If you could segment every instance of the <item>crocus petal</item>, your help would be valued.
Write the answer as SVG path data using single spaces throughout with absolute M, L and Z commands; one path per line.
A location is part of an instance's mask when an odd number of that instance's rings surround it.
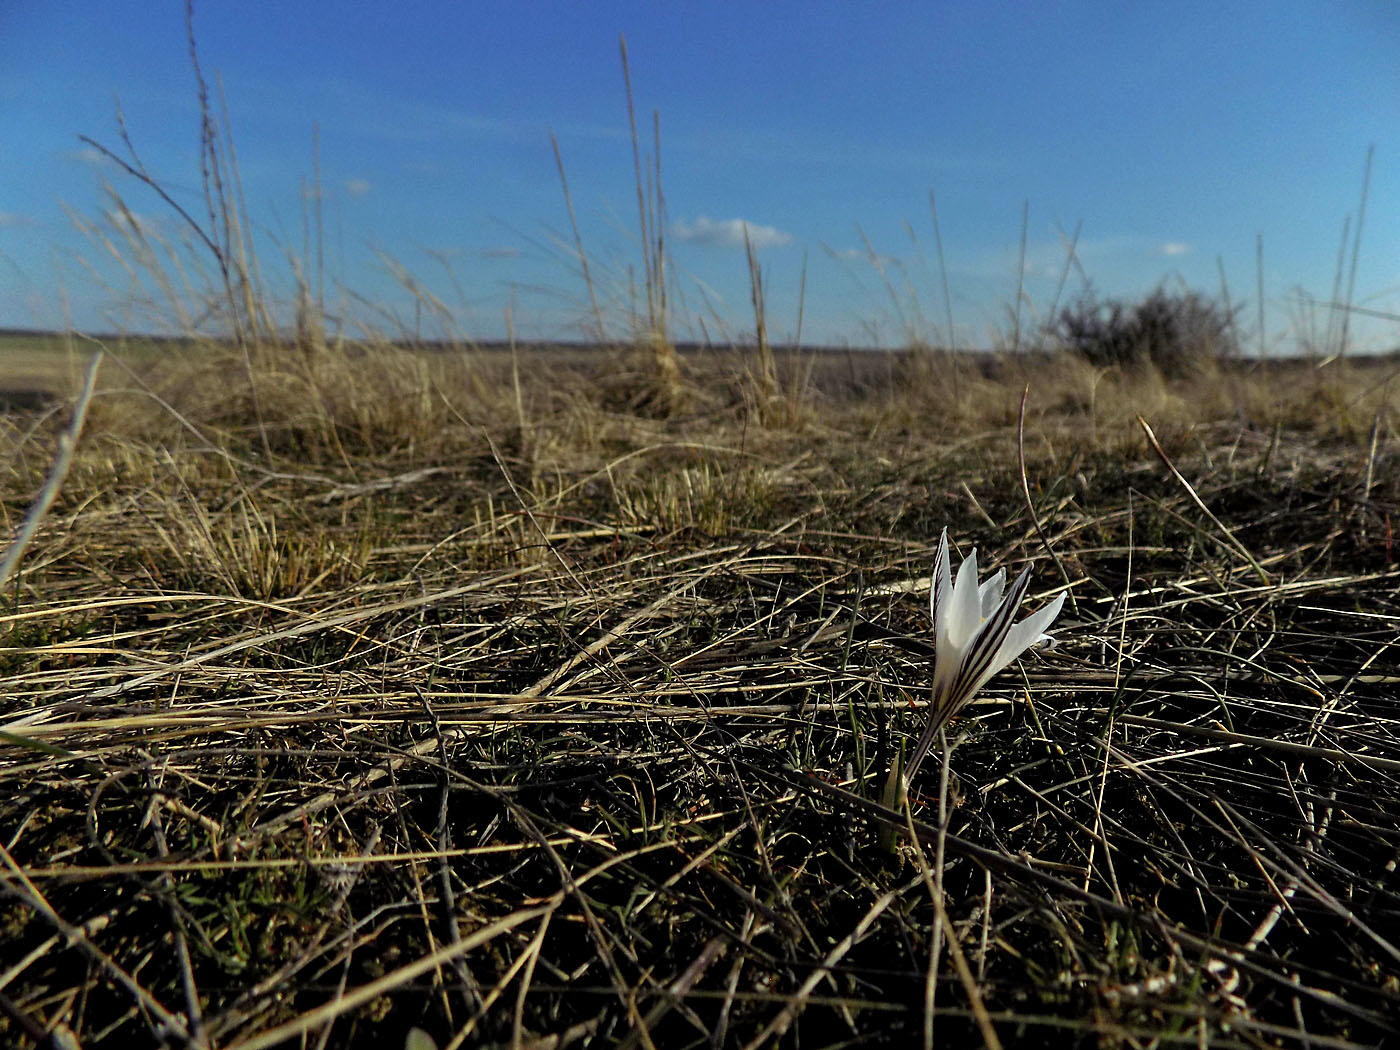
M 1011 627 L 1007 633 L 984 676 L 972 685 L 973 693 L 1028 649 L 1050 639 L 1044 631 L 1062 610 L 1066 595 L 1062 593 L 1054 600 L 1018 624 Z
M 949 600 L 940 606 L 940 612 L 946 612 L 945 622 L 937 625 L 940 637 L 946 629 L 949 641 L 959 649 L 964 648 L 982 623 L 981 602 L 977 579 L 977 552 L 974 548 L 959 568 Z
M 936 625 L 939 619 L 939 610 L 942 604 L 946 602 L 952 589 L 947 530 L 945 526 L 941 536 L 935 559 L 935 566 L 932 576 L 930 594 L 930 620 Z
M 1029 584 L 1029 568 L 1021 573 L 1000 605 L 963 650 L 954 691 L 964 699 L 969 698 L 980 683 L 984 683 L 993 673 L 990 669 L 1001 648 Z
M 1002 601 L 1005 584 L 1006 575 L 1004 567 L 979 587 L 979 596 L 981 604 L 981 616 L 983 620 L 987 619 Z
M 936 694 L 940 689 L 945 689 L 955 675 L 961 649 L 950 637 L 950 627 L 953 588 L 946 527 L 940 539 L 930 593 L 930 615 L 934 624 L 935 646 L 935 667 L 934 686 Z

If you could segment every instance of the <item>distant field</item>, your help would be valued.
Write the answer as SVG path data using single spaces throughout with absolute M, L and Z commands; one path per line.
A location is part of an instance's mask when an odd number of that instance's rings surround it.
M 40 332 L 0 331 L 0 410 L 11 408 L 35 408 L 72 395 L 79 389 L 88 360 L 98 345 L 84 337 Z M 164 341 L 139 338 L 103 337 L 101 341 L 119 353 L 123 360 L 140 365 L 170 353 L 177 353 L 186 345 L 180 341 Z M 109 383 L 118 378 L 110 371 L 104 380 Z
M 75 347 L 70 351 L 67 341 L 59 337 L 4 332 L 0 337 L 0 406 L 35 406 L 49 399 L 75 391 L 81 381 L 83 352 Z
M 90 355 L 100 345 L 116 352 L 122 360 L 139 367 L 211 356 L 235 367 L 228 346 L 216 347 L 188 339 L 109 335 L 89 337 L 12 330 L 0 332 L 0 404 L 7 395 L 50 400 L 75 393 Z M 890 396 L 908 382 L 910 352 L 903 350 L 814 347 L 777 347 L 774 352 L 785 385 L 838 400 Z M 575 376 L 605 375 L 618 370 L 614 350 L 580 344 L 524 343 L 513 349 L 502 342 L 408 342 L 397 345 L 428 358 L 466 359 L 498 379 L 510 371 L 512 360 L 525 361 L 528 370 L 558 367 Z M 754 368 L 753 349 L 679 344 L 675 349 L 693 377 L 703 384 L 705 376 L 733 377 Z M 1009 377 L 1017 368 L 1008 369 L 1006 357 L 993 351 L 960 351 L 955 354 L 933 352 L 928 359 L 942 362 L 957 361 L 962 369 L 986 378 Z M 1273 359 L 1263 364 L 1246 358 L 1226 370 L 1247 375 L 1264 368 L 1274 375 L 1306 375 L 1312 365 L 1296 357 Z M 1399 354 L 1349 359 L 1350 372 L 1388 380 L 1400 367 Z M 1043 361 L 1038 355 L 1027 353 L 1011 360 Z M 351 360 L 368 349 L 351 347 L 348 352 Z

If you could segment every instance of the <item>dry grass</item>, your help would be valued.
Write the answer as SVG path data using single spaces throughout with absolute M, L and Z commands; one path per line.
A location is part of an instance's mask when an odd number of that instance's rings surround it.
M 912 1046 L 995 1038 L 1005 1045 L 1374 1047 L 1400 1018 L 1400 787 L 1396 438 L 1392 374 L 1381 364 L 1227 372 L 1185 386 L 1053 360 L 775 355 L 789 411 L 755 403 L 745 360 L 704 354 L 685 361 L 687 415 L 639 416 L 614 396 L 617 357 L 602 353 L 416 353 L 386 347 L 259 355 L 256 422 L 237 356 L 144 361 L 118 386 L 109 361 L 66 483 L 8 591 L 3 623 L 0 1030 L 13 1045 L 398 1046 L 416 1024 L 443 1046 Z M 945 522 L 957 539 L 1010 566 L 1038 557 L 1037 598 L 1070 587 L 1059 648 L 1000 678 L 956 729 L 957 749 L 926 764 L 905 815 L 877 804 L 893 750 L 917 729 L 930 675 L 926 591 L 932 549 Z M 3 504 L 13 529 L 44 482 L 65 411 L 4 419 Z M 1025 450 L 1034 511 L 1069 581 L 1045 558 L 1020 489 L 1014 419 L 1024 383 L 1032 384 Z M 1140 412 L 1216 525 L 1152 452 L 1135 418 Z

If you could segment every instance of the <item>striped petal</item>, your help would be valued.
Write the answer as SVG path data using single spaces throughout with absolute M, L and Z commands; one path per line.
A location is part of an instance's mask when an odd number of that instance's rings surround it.
M 955 691 L 966 701 L 979 686 L 991 677 L 993 665 L 1010 629 L 1029 583 L 1029 568 L 1018 577 L 1002 602 L 964 649 L 957 674 Z
M 945 526 L 941 536 L 935 559 L 935 566 L 931 581 L 930 598 L 930 619 L 936 626 L 938 622 L 939 610 L 951 591 L 951 574 L 947 530 Z
M 934 687 L 935 695 L 946 691 L 955 673 L 961 650 L 950 635 L 949 626 L 953 586 L 950 568 L 947 532 L 945 527 L 939 545 L 931 588 L 930 604 L 930 615 L 934 625 L 935 645 L 935 666 Z
M 971 687 L 974 693 L 988 680 L 1006 667 L 1031 647 L 1053 641 L 1044 631 L 1060 613 L 1065 600 L 1063 592 L 1053 601 L 1011 628 L 1006 634 L 986 674 Z

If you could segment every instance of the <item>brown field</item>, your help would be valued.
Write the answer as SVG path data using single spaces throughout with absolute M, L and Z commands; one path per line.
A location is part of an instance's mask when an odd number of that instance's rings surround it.
M 5 591 L 0 698 L 0 1040 L 10 1045 L 400 1046 L 415 1025 L 442 1047 L 827 1047 L 924 1045 L 1377 1047 L 1400 1020 L 1400 720 L 1396 361 L 1218 363 L 1169 381 L 1150 369 L 1097 369 L 1068 356 L 776 352 L 772 373 L 748 350 L 683 352 L 678 383 L 658 404 L 651 359 L 624 350 L 255 346 L 110 346 L 67 476 Z M 891 760 L 919 731 L 932 670 L 926 588 L 943 527 L 989 566 L 1034 567 L 1030 609 L 1068 590 L 1056 649 L 1030 654 L 992 682 L 921 771 L 901 812 L 880 802 Z M 16 531 L 45 483 L 93 344 L 12 336 L 0 350 L 4 391 L 44 391 L 0 416 L 6 526 Z

